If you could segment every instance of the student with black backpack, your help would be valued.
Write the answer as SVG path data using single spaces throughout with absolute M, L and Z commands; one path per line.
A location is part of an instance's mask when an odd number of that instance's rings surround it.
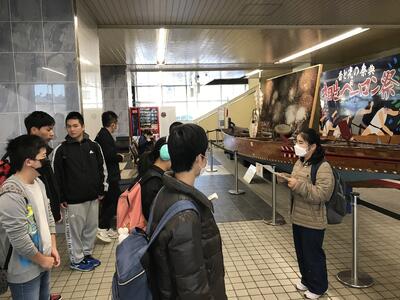
M 155 299 L 215 299 L 222 300 L 227 299 L 225 291 L 223 258 L 221 236 L 213 215 L 213 206 L 206 196 L 194 187 L 195 180 L 208 164 L 205 154 L 208 144 L 206 133 L 200 126 L 193 124 L 183 124 L 174 128 L 168 138 L 168 149 L 171 160 L 171 167 L 173 172 L 164 174 L 162 178 L 164 187 L 162 188 L 154 201 L 154 209 L 150 232 L 153 232 L 164 214 L 170 207 L 181 200 L 187 200 L 194 204 L 198 211 L 190 210 L 183 211 L 172 217 L 157 237 L 150 249 L 152 267 L 156 270 L 152 273 L 153 295 Z
M 135 181 L 141 181 L 141 187 L 142 211 L 146 220 L 148 220 L 153 201 L 159 191 L 163 185 L 162 180 L 162 175 L 171 168 L 171 164 L 167 146 L 167 142 L 166 137 L 161 137 L 155 144 L 153 149 L 144 153 L 140 157 L 138 165 L 138 175 Z
M 305 297 L 309 299 L 317 299 L 323 295 L 328 289 L 328 282 L 326 264 L 326 257 L 322 247 L 324 238 L 325 229 L 327 225 L 327 211 L 325 203 L 330 200 L 335 184 L 335 179 L 330 164 L 324 160 L 324 151 L 321 145 L 318 133 L 312 129 L 305 129 L 299 133 L 296 139 L 295 152 L 299 159 L 295 164 L 291 175 L 282 173 L 278 177 L 279 181 L 287 180 L 288 186 L 291 190 L 291 196 L 290 217 L 293 225 L 293 235 L 296 254 L 301 275 L 301 280 L 296 285 L 297 290 L 305 291 Z M 318 169 L 314 183 L 312 179 L 313 165 L 319 165 Z

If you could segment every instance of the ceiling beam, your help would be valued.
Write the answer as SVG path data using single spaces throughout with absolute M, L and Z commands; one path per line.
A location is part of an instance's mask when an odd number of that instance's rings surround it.
M 126 24 L 128 25 L 119 24 L 115 25 L 103 24 L 97 24 L 98 29 L 158 29 L 162 27 L 168 29 L 243 29 L 241 30 L 248 29 L 351 29 L 357 27 L 367 27 L 373 29 L 400 29 L 400 24 L 386 24 L 382 25 L 376 24 L 363 24 L 343 25 L 339 24 L 331 25 L 318 24 L 310 25 L 132 25 Z

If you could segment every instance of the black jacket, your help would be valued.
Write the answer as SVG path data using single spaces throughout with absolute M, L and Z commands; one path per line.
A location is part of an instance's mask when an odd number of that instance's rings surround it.
M 53 170 L 50 163 L 37 170 L 40 174 L 40 178 L 45 185 L 47 197 L 49 198 L 50 202 L 51 209 L 55 222 L 61 221 L 60 204 L 60 192 L 58 184 L 55 178 Z M 47 146 L 47 158 L 53 150 L 50 146 Z
M 141 179 L 141 190 L 142 210 L 144 217 L 148 220 L 152 204 L 157 194 L 163 185 L 162 178 L 164 171 L 160 168 L 154 165 L 152 165 L 149 170 L 145 173 Z
M 155 299 L 204 300 L 210 299 L 217 300 L 223 300 L 227 299 L 225 291 L 223 258 L 221 237 L 212 212 L 213 206 L 206 196 L 196 189 L 177 180 L 168 174 L 164 174 L 162 178 L 164 185 L 155 201 L 154 221 L 151 226 L 152 233 L 164 213 L 174 202 L 184 199 L 191 201 L 199 208 L 200 218 L 196 212 L 189 210 L 179 213 L 170 220 L 160 234 L 150 250 L 152 274 L 152 288 Z
M 95 140 L 101 147 L 104 157 L 107 168 L 108 176 L 108 182 L 113 182 L 118 181 L 122 178 L 120 177 L 119 162 L 122 162 L 121 156 L 118 155 L 115 141 L 111 134 L 105 127 L 101 128 L 96 137 Z
M 98 144 L 90 140 L 87 134 L 85 134 L 83 140 L 79 142 L 67 136 L 65 141 L 54 150 L 54 155 L 53 164 L 55 176 L 60 188 L 60 194 L 61 202 L 66 202 L 69 204 L 76 204 L 97 199 L 99 195 L 104 195 L 105 181 L 105 175 L 103 166 L 104 160 L 100 148 Z

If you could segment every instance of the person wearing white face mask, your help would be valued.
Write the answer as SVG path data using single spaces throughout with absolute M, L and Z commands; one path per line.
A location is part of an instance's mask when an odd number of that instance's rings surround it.
M 301 279 L 296 285 L 297 290 L 305 291 L 305 297 L 309 299 L 317 299 L 323 295 L 328 289 L 328 282 L 326 264 L 326 257 L 322 247 L 327 220 L 325 203 L 330 199 L 334 188 L 334 177 L 331 167 L 328 162 L 324 161 L 324 151 L 320 143 L 320 138 L 317 132 L 312 129 L 306 129 L 299 133 L 296 140 L 295 153 L 300 158 L 295 164 L 291 174 L 286 174 L 282 173 L 278 178 L 279 182 L 286 181 L 291 191 L 290 218 L 293 226 L 293 235 L 296 254 L 301 275 Z M 321 163 L 317 172 L 315 186 L 311 180 L 311 165 Z
M 221 236 L 213 215 L 213 205 L 206 196 L 194 187 L 195 180 L 206 166 L 207 162 L 205 155 L 208 144 L 206 133 L 200 126 L 193 124 L 184 124 L 175 127 L 171 132 L 167 142 L 172 172 L 163 173 L 162 181 L 164 185 L 153 202 L 153 218 L 150 226 L 151 234 L 159 223 L 162 216 L 173 204 L 181 200 L 189 200 L 194 204 L 198 211 L 190 210 L 185 210 L 175 215 L 168 222 L 156 239 L 150 250 L 152 268 L 151 277 L 153 298 L 158 299 L 211 299 L 226 300 Z

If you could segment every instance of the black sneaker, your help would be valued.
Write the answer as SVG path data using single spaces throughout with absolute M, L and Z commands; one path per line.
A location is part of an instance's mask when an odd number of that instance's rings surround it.
M 90 255 L 86 255 L 84 258 L 84 262 L 85 261 L 89 264 L 93 266 L 94 268 L 99 266 L 101 265 L 101 261 L 97 259 Z

